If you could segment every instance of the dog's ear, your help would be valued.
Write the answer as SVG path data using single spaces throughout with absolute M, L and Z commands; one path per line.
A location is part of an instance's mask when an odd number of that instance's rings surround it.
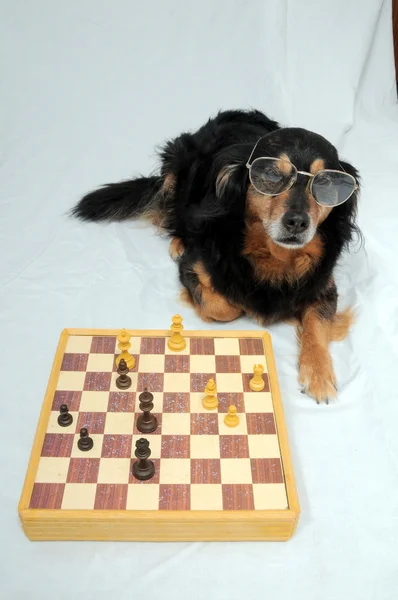
M 242 204 L 244 207 L 248 183 L 248 175 L 246 167 L 240 162 L 232 162 L 221 167 L 218 171 L 215 180 L 215 194 L 217 199 L 220 203 L 228 206 L 229 210 L 242 208 Z

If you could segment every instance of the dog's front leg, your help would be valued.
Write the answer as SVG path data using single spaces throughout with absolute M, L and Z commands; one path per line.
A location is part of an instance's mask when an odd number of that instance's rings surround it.
M 316 305 L 307 309 L 302 316 L 301 323 L 298 329 L 298 333 L 300 342 L 299 367 L 299 381 L 303 388 L 303 391 L 314 398 L 318 403 L 323 402 L 327 402 L 332 398 L 336 396 L 336 381 L 331 358 L 329 351 L 330 331 L 333 316 L 324 316 L 321 305 Z

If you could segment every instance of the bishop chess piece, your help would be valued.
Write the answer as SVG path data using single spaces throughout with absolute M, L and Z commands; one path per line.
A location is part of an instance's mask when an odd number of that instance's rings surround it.
M 120 389 L 124 390 L 129 388 L 131 386 L 132 382 L 131 378 L 128 375 L 129 369 L 124 359 L 121 359 L 118 366 L 117 371 L 119 375 L 116 379 L 116 386 Z
M 153 462 L 149 460 L 149 456 L 151 455 L 151 451 L 149 447 L 149 441 L 143 438 L 141 438 L 136 441 L 136 446 L 135 455 L 138 460 L 133 463 L 132 472 L 134 477 L 139 480 L 144 481 L 150 479 L 154 476 L 155 472 L 155 467 Z
M 235 405 L 230 405 L 228 409 L 228 412 L 224 419 L 224 423 L 229 427 L 234 427 L 238 426 L 240 421 L 238 416 L 237 413 L 237 409 Z
M 205 396 L 202 401 L 202 404 L 205 409 L 212 410 L 218 408 L 218 400 L 216 394 L 217 391 L 215 381 L 211 378 L 208 382 L 205 389 Z
M 145 387 L 143 392 L 139 395 L 139 407 L 144 413 L 138 417 L 136 425 L 138 430 L 143 433 L 151 433 L 155 431 L 158 427 L 158 423 L 156 417 L 149 412 L 152 411 L 154 406 L 153 401 L 153 396 Z
M 253 378 L 249 380 L 249 386 L 252 391 L 261 391 L 265 387 L 265 383 L 263 378 L 262 375 L 264 371 L 264 369 L 263 365 L 259 364 L 260 365 L 254 365 L 253 370 L 254 374 Z
M 93 440 L 89 435 L 87 428 L 81 428 L 80 431 L 80 438 L 78 441 L 78 446 L 79 450 L 84 451 L 88 451 L 92 449 L 93 447 Z
M 171 336 L 168 341 L 168 347 L 170 350 L 178 352 L 184 350 L 186 347 L 186 340 L 182 337 L 181 333 L 184 328 L 182 324 L 182 317 L 179 315 L 174 315 L 172 318 L 171 332 L 172 332 Z
M 130 370 L 134 368 L 135 364 L 135 359 L 128 351 L 131 346 L 130 339 L 131 335 L 127 333 L 126 329 L 122 329 L 121 333 L 117 336 L 118 344 L 118 348 L 122 351 L 116 358 L 116 366 L 118 367 L 121 360 L 125 360 L 127 366 Z
M 71 425 L 73 421 L 73 417 L 69 412 L 68 408 L 66 404 L 62 404 L 60 407 L 60 413 L 58 417 L 58 424 L 62 427 L 67 427 Z

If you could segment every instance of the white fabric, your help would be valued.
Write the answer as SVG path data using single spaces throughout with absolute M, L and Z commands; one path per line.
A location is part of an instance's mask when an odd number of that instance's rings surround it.
M 0 7 L 1 81 L 0 245 L 1 267 L 1 414 L 0 425 L 1 463 L 0 595 L 4 600 L 94 598 L 98 600 L 172 598 L 233 600 L 242 598 L 387 600 L 398 597 L 398 404 L 397 391 L 398 319 L 397 224 L 398 119 L 394 78 L 390 2 L 379 0 L 225 0 L 214 1 L 53 0 L 3 0 Z M 338 403 L 322 407 L 298 392 L 296 365 L 297 351 L 293 329 L 282 324 L 271 328 L 302 512 L 295 537 L 287 543 L 31 543 L 23 536 L 16 510 L 59 333 L 64 327 L 130 328 L 166 328 L 177 309 L 182 313 L 186 329 L 207 328 L 190 310 L 179 305 L 176 267 L 168 256 L 168 243 L 143 224 L 86 225 L 70 220 L 66 214 L 83 193 L 102 183 L 152 171 L 157 165 L 154 147 L 185 129 L 194 129 L 219 109 L 257 107 L 283 124 L 307 127 L 327 136 L 361 171 L 363 186 L 359 217 L 367 245 L 344 255 L 337 272 L 342 307 L 353 303 L 358 311 L 358 320 L 348 340 L 331 347 L 339 384 Z M 258 328 L 243 319 L 234 324 L 237 329 Z

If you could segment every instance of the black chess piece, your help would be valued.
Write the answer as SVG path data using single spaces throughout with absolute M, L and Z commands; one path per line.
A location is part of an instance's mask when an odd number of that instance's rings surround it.
M 62 427 L 67 427 L 71 425 L 73 421 L 73 417 L 69 412 L 68 408 L 66 404 L 62 404 L 60 407 L 60 413 L 58 417 L 58 424 Z
M 118 366 L 117 371 L 119 375 L 116 380 L 116 386 L 120 389 L 127 389 L 131 386 L 132 382 L 131 378 L 127 375 L 129 371 L 129 369 L 124 359 L 121 359 Z
M 144 481 L 150 479 L 154 476 L 155 472 L 155 467 L 153 462 L 149 460 L 149 456 L 151 455 L 151 451 L 149 447 L 149 440 L 141 438 L 136 441 L 136 446 L 135 455 L 138 460 L 133 463 L 132 472 L 134 477 L 139 480 Z
M 93 440 L 89 435 L 87 428 L 81 428 L 80 431 L 80 438 L 78 441 L 78 448 L 82 451 L 88 451 L 92 449 L 93 447 Z
M 157 429 L 158 425 L 157 418 L 149 412 L 154 408 L 153 401 L 153 396 L 145 387 L 143 392 L 139 395 L 139 401 L 140 399 L 139 407 L 144 413 L 138 417 L 136 426 L 139 431 L 143 433 L 152 433 Z

